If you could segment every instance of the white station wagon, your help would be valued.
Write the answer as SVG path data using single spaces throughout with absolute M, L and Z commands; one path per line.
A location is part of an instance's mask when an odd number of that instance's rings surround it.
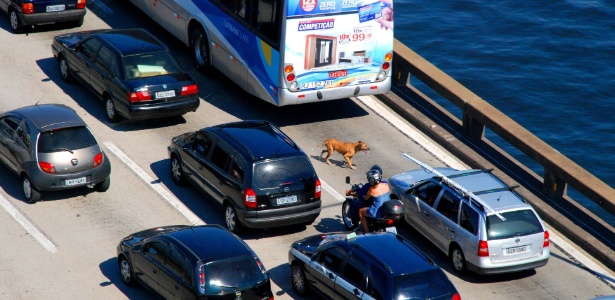
M 532 269 L 546 265 L 550 256 L 549 243 L 549 234 L 541 219 L 529 203 L 487 170 L 457 170 L 450 168 L 432 168 L 405 154 L 403 156 L 419 164 L 423 168 L 392 176 L 389 182 L 391 189 L 391 198 L 397 198 L 404 203 L 404 219 L 413 227 L 449 256 L 452 265 L 459 274 L 468 271 L 480 274 L 506 273 Z

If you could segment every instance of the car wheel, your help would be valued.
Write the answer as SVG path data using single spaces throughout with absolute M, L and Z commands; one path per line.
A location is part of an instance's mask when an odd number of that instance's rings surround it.
M 198 70 L 204 73 L 210 70 L 211 64 L 208 39 L 205 32 L 202 27 L 197 27 L 191 32 L 190 39 L 191 50 L 194 61 Z
M 95 185 L 95 190 L 98 192 L 105 192 L 109 189 L 110 185 L 110 176 L 108 176 L 104 181 L 99 183 Z
M 23 32 L 24 28 L 19 17 L 18 13 L 14 9 L 10 9 L 9 14 L 9 18 L 11 29 L 12 29 L 14 33 L 19 33 Z
M 123 283 L 128 286 L 134 286 L 136 282 L 134 276 L 131 266 L 131 265 L 126 258 L 123 255 L 119 257 L 119 265 L 121 278 Z
M 227 204 L 225 207 L 225 220 L 227 229 L 232 232 L 237 234 L 241 232 L 243 228 L 239 220 L 236 212 L 232 205 Z
M 465 274 L 467 271 L 467 266 L 464 254 L 463 253 L 459 246 L 453 246 L 449 254 L 449 257 L 452 265 L 455 271 L 460 274 Z
M 111 97 L 107 96 L 106 98 L 105 96 L 105 109 L 107 117 L 108 120 L 112 123 L 116 123 L 121 119 L 118 113 L 117 112 L 115 105 Z
M 307 290 L 306 283 L 307 283 L 304 271 L 303 271 L 299 265 L 295 264 L 291 267 L 291 279 L 293 290 L 300 296 L 304 296 L 307 294 Z
M 181 165 L 181 161 L 179 159 L 176 155 L 172 155 L 170 165 L 170 169 L 172 178 L 174 183 L 181 186 L 185 183 L 185 179 L 182 167 Z
M 34 186 L 27 175 L 24 175 L 22 181 L 23 191 L 27 202 L 31 204 L 35 203 L 40 200 L 41 196 L 41 194 L 39 190 Z
M 72 75 L 71 75 L 68 63 L 66 59 L 63 55 L 60 55 L 59 60 L 59 68 L 61 77 L 63 81 L 68 82 L 72 81 Z

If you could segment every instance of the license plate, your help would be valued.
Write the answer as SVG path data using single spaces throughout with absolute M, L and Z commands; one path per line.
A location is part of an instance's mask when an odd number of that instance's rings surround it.
M 86 183 L 86 177 L 82 177 L 82 178 L 71 179 L 67 179 L 65 182 L 66 187 L 67 186 L 69 186 Z
M 156 98 L 166 98 L 175 97 L 175 91 L 173 90 L 168 91 L 156 92 L 155 95 Z
M 64 11 L 65 9 L 65 5 L 61 4 L 63 5 L 51 5 L 46 7 L 46 12 L 51 12 Z
M 385 228 L 385 232 L 389 232 L 397 234 L 397 232 L 396 227 L 392 226 L 393 227 L 389 227 Z
M 519 247 L 514 247 L 506 248 L 504 254 L 507 255 L 512 255 L 520 253 L 522 253 L 530 251 L 530 250 L 529 246 L 521 246 Z
M 288 204 L 295 203 L 299 200 L 297 200 L 297 196 L 287 196 L 285 197 L 281 197 L 276 199 L 276 204 L 279 205 L 283 205 Z
M 333 80 L 326 80 L 324 81 L 318 81 L 312 82 L 302 83 L 300 87 L 302 89 L 312 88 L 316 88 L 332 86 L 333 84 Z

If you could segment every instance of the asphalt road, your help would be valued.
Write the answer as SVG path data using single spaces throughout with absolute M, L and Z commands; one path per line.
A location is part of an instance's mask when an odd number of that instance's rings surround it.
M 278 108 L 244 93 L 221 74 L 215 72 L 206 76 L 196 72 L 192 66 L 184 46 L 125 1 L 89 0 L 85 24 L 80 28 L 67 28 L 55 25 L 42 26 L 27 34 L 15 35 L 10 32 L 7 15 L 0 15 L 0 112 L 37 103 L 61 103 L 73 107 L 89 125 L 113 164 L 111 188 L 105 194 L 83 189 L 44 194 L 43 201 L 30 205 L 23 202 L 20 181 L 4 167 L 0 167 L 0 257 L 0 299 L 151 299 L 151 294 L 141 288 L 126 288 L 120 280 L 115 250 L 120 239 L 133 232 L 151 227 L 174 224 L 210 223 L 223 225 L 223 212 L 193 188 L 174 186 L 169 174 L 166 148 L 173 136 L 204 127 L 232 121 L 251 119 L 267 119 L 278 125 L 308 153 L 319 176 L 325 183 L 322 214 L 312 226 L 249 231 L 241 236 L 259 255 L 271 275 L 276 299 L 297 299 L 290 286 L 287 252 L 292 242 L 308 235 L 344 230 L 340 219 L 342 192 L 348 188 L 343 179 L 349 175 L 354 183 L 364 181 L 364 173 L 372 164 L 379 163 L 387 176 L 417 167 L 400 156 L 400 150 L 434 166 L 464 167 L 438 148 L 426 142 L 423 136 L 372 98 L 350 99 Z M 61 33 L 110 27 L 115 28 L 143 27 L 155 34 L 172 49 L 182 64 L 198 82 L 202 101 L 199 110 L 181 117 L 154 121 L 110 123 L 106 121 L 102 103 L 78 83 L 68 84 L 62 81 L 50 48 L 52 37 Z M 613 275 L 590 270 L 592 259 L 576 255 L 577 248 L 560 239 L 551 246 L 552 256 L 547 266 L 532 271 L 509 275 L 483 277 L 471 275 L 460 277 L 452 272 L 445 255 L 407 226 L 399 226 L 399 232 L 416 244 L 443 268 L 465 299 L 590 299 L 598 296 L 615 294 Z M 366 154 L 358 153 L 353 160 L 358 170 L 345 169 L 341 155 L 331 157 L 333 165 L 326 165 L 319 155 L 322 149 L 316 146 L 329 137 L 350 141 L 364 140 L 372 149 Z

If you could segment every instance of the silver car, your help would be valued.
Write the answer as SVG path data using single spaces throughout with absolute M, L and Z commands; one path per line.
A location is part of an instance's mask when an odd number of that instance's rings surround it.
M 49 191 L 86 186 L 94 188 L 100 192 L 106 191 L 110 185 L 110 162 L 85 123 L 74 110 L 66 106 L 58 104 L 46 104 L 24 107 L 0 114 L 0 161 L 11 171 L 20 177 L 26 202 L 34 203 L 41 199 L 41 191 Z
M 422 164 L 423 168 L 395 175 L 390 178 L 391 198 L 397 198 L 404 203 L 404 217 L 406 222 L 422 234 L 448 256 L 456 272 L 463 273 L 469 271 L 479 274 L 492 274 L 513 272 L 532 269 L 546 265 L 550 256 L 549 243 L 549 234 L 538 214 L 527 202 L 488 170 L 457 170 L 450 168 L 431 168 Z

